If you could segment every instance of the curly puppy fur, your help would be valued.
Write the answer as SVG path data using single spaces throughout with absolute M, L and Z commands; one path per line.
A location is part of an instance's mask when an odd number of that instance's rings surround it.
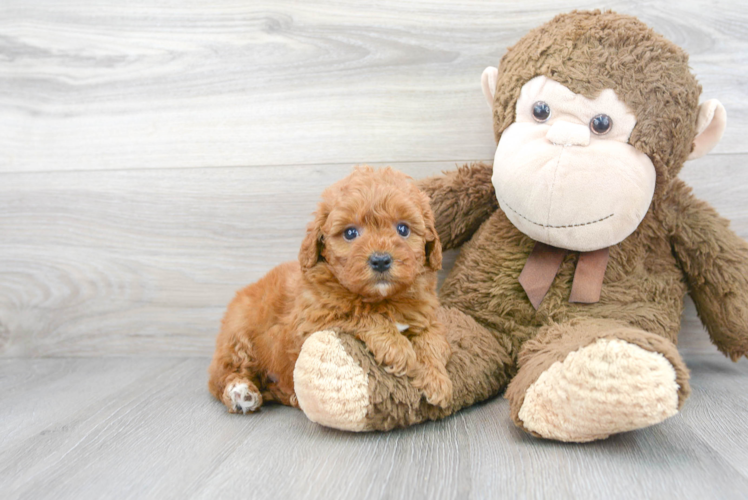
M 298 406 L 294 395 L 293 370 L 304 340 L 314 332 L 332 328 L 354 334 L 365 343 L 378 363 L 391 373 L 409 377 L 414 387 L 422 391 L 429 403 L 446 407 L 452 400 L 452 386 L 445 368 L 450 352 L 444 327 L 437 319 L 436 273 L 441 267 L 441 248 L 428 198 L 405 175 L 390 168 L 375 170 L 370 167 L 359 167 L 349 176 L 326 190 L 301 247 L 298 262 L 288 262 L 275 268 L 259 281 L 239 291 L 226 312 L 209 372 L 209 389 L 232 413 L 254 411 L 265 401 L 274 401 L 291 406 Z M 373 254 L 389 255 L 392 263 L 387 270 L 377 271 L 370 259 Z M 397 230 L 403 223 L 410 229 L 404 237 Z M 346 232 L 352 228 L 356 237 L 346 239 Z

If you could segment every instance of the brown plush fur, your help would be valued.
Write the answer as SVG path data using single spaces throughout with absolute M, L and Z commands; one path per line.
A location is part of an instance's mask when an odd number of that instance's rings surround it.
M 262 279 L 240 291 L 229 306 L 223 322 L 210 372 L 209 389 L 231 412 L 242 411 L 232 398 L 232 384 L 247 384 L 253 401 L 271 400 L 295 406 L 293 368 L 304 340 L 315 331 L 334 328 L 352 333 L 364 342 L 378 363 L 397 376 L 408 375 L 413 386 L 424 393 L 431 404 L 446 407 L 451 401 L 451 383 L 444 368 L 450 352 L 443 324 L 437 319 L 436 272 L 441 266 L 441 251 L 428 198 L 403 174 L 387 168 L 376 171 L 368 166 L 357 169 L 348 177 L 326 190 L 300 250 L 299 260 L 276 267 Z M 386 252 L 392 256 L 392 266 L 385 272 L 374 272 L 368 258 L 375 252 Z M 349 242 L 342 234 L 348 227 L 356 227 L 361 235 Z M 410 234 L 403 238 L 396 229 L 402 222 L 410 228 Z M 400 334 L 396 323 L 410 325 Z
M 508 380 L 506 369 L 514 364 L 511 358 L 503 354 L 504 349 L 490 333 L 471 318 L 460 311 L 447 307 L 438 309 L 438 319 L 447 326 L 447 338 L 453 350 L 447 366 L 449 378 L 456 384 L 452 403 L 444 408 L 431 405 L 423 399 L 420 392 L 406 378 L 394 377 L 375 362 L 362 343 L 347 335 L 341 335 L 340 339 L 347 353 L 354 359 L 359 361 L 369 382 L 370 401 L 367 414 L 369 428 L 383 431 L 445 417 L 462 408 L 487 399 L 505 387 Z
M 677 174 L 691 150 L 695 133 L 700 87 L 688 68 L 688 55 L 680 48 L 652 30 L 636 18 L 609 12 L 574 12 L 558 16 L 546 25 L 531 31 L 509 50 L 500 63 L 494 109 L 494 130 L 497 142 L 505 129 L 515 121 L 515 110 L 521 87 L 533 77 L 542 75 L 557 81 L 576 93 L 592 99 L 606 88 L 615 89 L 617 96 L 637 115 L 637 124 L 628 142 L 649 156 L 657 170 L 658 187 L 662 187 Z
M 382 430 L 443 416 L 496 393 L 511 381 L 506 394 L 516 423 L 523 425 L 517 416 L 527 389 L 550 364 L 601 338 L 620 339 L 664 356 L 675 368 L 681 406 L 689 392 L 687 371 L 675 347 L 685 293 L 690 293 L 715 345 L 734 360 L 748 353 L 748 245 L 729 230 L 729 224 L 705 203 L 694 198 L 690 190 L 676 177 L 693 145 L 700 87 L 689 71 L 687 54 L 631 16 L 597 12 L 564 14 L 524 36 L 502 59 L 495 98 L 494 126 L 497 141 L 514 120 L 515 106 L 522 86 L 536 75 L 544 75 L 591 99 L 604 88 L 612 88 L 638 117 L 629 143 L 649 156 L 657 171 L 657 186 L 650 209 L 635 232 L 611 248 L 600 301 L 592 305 L 568 302 L 578 253 L 568 252 L 551 288 L 538 309 L 534 309 L 517 279 L 535 243 L 516 228 L 499 208 L 491 181 L 492 166 L 480 162 L 418 183 L 431 196 L 436 227 L 446 250 L 463 244 L 461 254 L 440 292 L 454 357 L 447 367 L 454 386 L 454 403 L 445 410 L 435 410 L 415 400 L 406 381 L 395 381 L 372 365 L 352 340 L 345 347 L 364 367 L 370 379 L 371 403 L 367 417 L 369 428 Z

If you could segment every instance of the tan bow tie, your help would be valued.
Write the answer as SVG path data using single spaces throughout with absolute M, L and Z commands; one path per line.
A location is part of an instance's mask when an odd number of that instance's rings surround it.
M 553 281 L 568 250 L 550 246 L 537 241 L 519 277 L 519 281 L 535 309 L 537 310 L 551 286 Z M 609 257 L 609 247 L 590 252 L 580 252 L 574 276 L 569 302 L 576 303 L 595 303 L 599 301 L 603 280 Z

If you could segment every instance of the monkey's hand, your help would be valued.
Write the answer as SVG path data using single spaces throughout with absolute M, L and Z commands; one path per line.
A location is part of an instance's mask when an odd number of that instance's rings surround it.
M 482 223 L 499 207 L 491 179 L 493 166 L 478 162 L 468 165 L 463 165 L 456 170 L 437 176 L 421 179 L 417 184 L 431 199 L 431 206 L 434 213 L 437 232 L 444 250 L 455 248 L 469 240 Z
M 672 231 L 671 240 L 674 252 L 687 279 L 689 290 L 701 319 L 718 349 L 735 361 L 748 353 L 748 244 L 729 229 L 729 221 L 723 218 L 708 204 L 695 198 L 688 187 L 682 184 L 675 186 L 672 200 L 675 205 L 671 222 Z

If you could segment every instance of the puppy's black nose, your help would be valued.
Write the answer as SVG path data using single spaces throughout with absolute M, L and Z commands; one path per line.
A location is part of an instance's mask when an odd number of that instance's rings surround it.
M 379 272 L 383 272 L 387 271 L 390 267 L 392 263 L 392 255 L 385 253 L 373 253 L 370 257 L 368 261 L 371 268 L 375 271 Z

